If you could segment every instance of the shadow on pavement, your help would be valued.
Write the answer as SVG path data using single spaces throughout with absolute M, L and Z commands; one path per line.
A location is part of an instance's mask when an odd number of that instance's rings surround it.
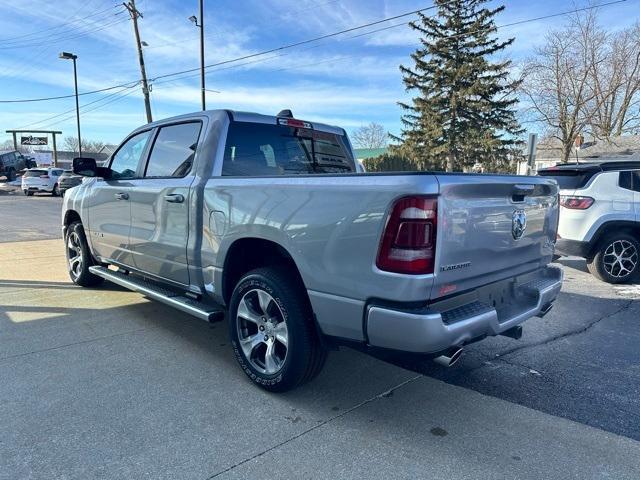
M 589 273 L 588 268 L 587 270 L 586 260 L 581 258 L 561 258 L 556 262 L 566 267 L 581 271 L 585 273 Z

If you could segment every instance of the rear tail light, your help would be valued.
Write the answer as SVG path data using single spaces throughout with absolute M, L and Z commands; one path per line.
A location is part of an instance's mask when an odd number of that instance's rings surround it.
M 566 196 L 562 195 L 560 198 L 560 205 L 566 208 L 571 209 L 575 209 L 582 210 L 587 209 L 594 203 L 594 199 L 590 197 L 582 196 Z
M 391 272 L 413 274 L 428 274 L 434 271 L 437 225 L 437 198 L 431 197 L 416 196 L 401 198 L 395 202 L 386 224 L 379 250 L 376 264 L 379 269 Z

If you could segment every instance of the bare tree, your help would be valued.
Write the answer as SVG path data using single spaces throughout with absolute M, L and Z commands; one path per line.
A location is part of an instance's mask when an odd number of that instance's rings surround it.
M 522 90 L 528 103 L 531 120 L 546 126 L 547 135 L 560 141 L 562 148 L 562 162 L 569 159 L 576 136 L 581 133 L 588 133 L 595 137 L 608 140 L 613 136 L 637 132 L 640 128 L 640 23 L 620 32 L 608 32 L 599 25 L 596 10 L 570 17 L 564 29 L 547 33 L 545 43 L 526 64 L 523 73 L 524 79 Z
M 595 96 L 590 84 L 594 74 L 594 60 L 591 53 L 592 30 L 595 26 L 595 18 L 590 18 L 588 22 L 582 22 L 580 17 L 573 17 L 566 29 L 548 32 L 543 46 L 537 49 L 534 57 L 527 61 L 523 72 L 524 80 L 521 88 L 530 105 L 529 110 L 533 121 L 541 123 L 547 128 L 549 136 L 558 139 L 562 146 L 562 162 L 568 161 L 576 136 L 590 124 L 592 107 Z
M 609 139 L 613 136 L 619 136 L 626 133 L 634 133 L 639 130 L 640 124 L 640 22 L 636 22 L 634 26 L 628 29 L 611 34 L 606 33 L 601 28 L 597 28 L 593 36 L 603 40 L 594 43 L 591 55 L 594 66 L 592 71 L 591 86 L 593 90 L 593 101 L 591 106 L 592 116 L 590 124 L 591 133 L 598 138 Z
M 384 148 L 387 144 L 388 134 L 382 125 L 372 122 L 367 125 L 361 126 L 352 133 L 351 137 L 355 145 L 360 148 Z
M 82 142 L 82 151 L 87 153 L 100 151 L 105 145 L 105 143 L 100 141 L 87 140 L 83 139 Z M 78 151 L 78 141 L 77 137 L 71 137 L 69 136 L 64 138 L 63 146 L 66 150 L 76 152 Z

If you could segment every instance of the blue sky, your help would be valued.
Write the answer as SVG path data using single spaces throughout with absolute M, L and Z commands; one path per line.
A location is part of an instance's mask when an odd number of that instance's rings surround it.
M 409 55 L 415 48 L 418 36 L 405 25 L 382 32 L 350 38 L 364 30 L 243 62 L 210 69 L 207 74 L 207 87 L 220 93 L 207 92 L 207 108 L 227 108 L 274 114 L 282 108 L 291 108 L 297 117 L 341 125 L 349 131 L 373 120 L 384 125 L 389 131 L 398 132 L 401 113 L 395 102 L 406 97 L 397 65 L 409 62 Z M 79 91 L 93 90 L 140 79 L 131 23 L 120 2 L 109 0 L 12 1 L 2 0 L 0 4 L 0 96 L 3 100 L 73 94 L 72 62 L 57 59 L 62 50 L 78 54 Z M 206 63 L 215 63 L 367 23 L 431 5 L 430 1 L 402 0 L 205 0 Z M 137 0 L 137 6 L 144 16 L 140 21 L 141 38 L 150 45 L 144 49 L 149 78 L 199 66 L 198 30 L 187 19 L 197 13 L 197 0 L 179 1 Z M 140 87 L 127 90 L 115 90 L 81 97 L 81 105 L 96 102 L 81 109 L 83 138 L 118 143 L 127 133 L 146 121 Z M 0 141 L 7 139 L 5 129 L 24 127 L 63 130 L 63 136 L 76 134 L 73 98 L 34 103 L 0 104 Z M 151 100 L 154 120 L 199 109 L 199 78 L 197 73 L 187 78 L 154 81 Z M 498 19 L 500 25 L 568 10 L 588 4 L 588 0 L 510 0 L 491 4 L 508 6 Z M 516 42 L 504 55 L 518 63 L 531 54 L 547 30 L 561 25 L 563 17 L 500 29 L 500 37 L 516 36 Z M 631 0 L 599 10 L 603 25 L 610 29 L 622 28 L 639 19 L 640 0 Z M 42 121 L 70 110 L 68 114 Z

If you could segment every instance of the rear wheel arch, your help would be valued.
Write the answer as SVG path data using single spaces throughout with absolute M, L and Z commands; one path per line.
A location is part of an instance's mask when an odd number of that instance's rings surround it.
M 224 301 L 228 306 L 235 287 L 244 274 L 252 270 L 263 267 L 276 266 L 287 268 L 295 277 L 298 283 L 305 291 L 305 299 L 309 301 L 304 288 L 304 282 L 297 266 L 289 252 L 279 244 L 270 240 L 252 237 L 239 239 L 233 242 L 229 247 L 226 254 L 223 268 L 222 293 Z
M 640 223 L 631 221 L 610 221 L 601 225 L 594 234 L 589 242 L 589 254 L 588 258 L 593 258 L 601 246 L 602 241 L 614 234 L 619 233 L 626 233 L 634 236 L 640 242 Z

